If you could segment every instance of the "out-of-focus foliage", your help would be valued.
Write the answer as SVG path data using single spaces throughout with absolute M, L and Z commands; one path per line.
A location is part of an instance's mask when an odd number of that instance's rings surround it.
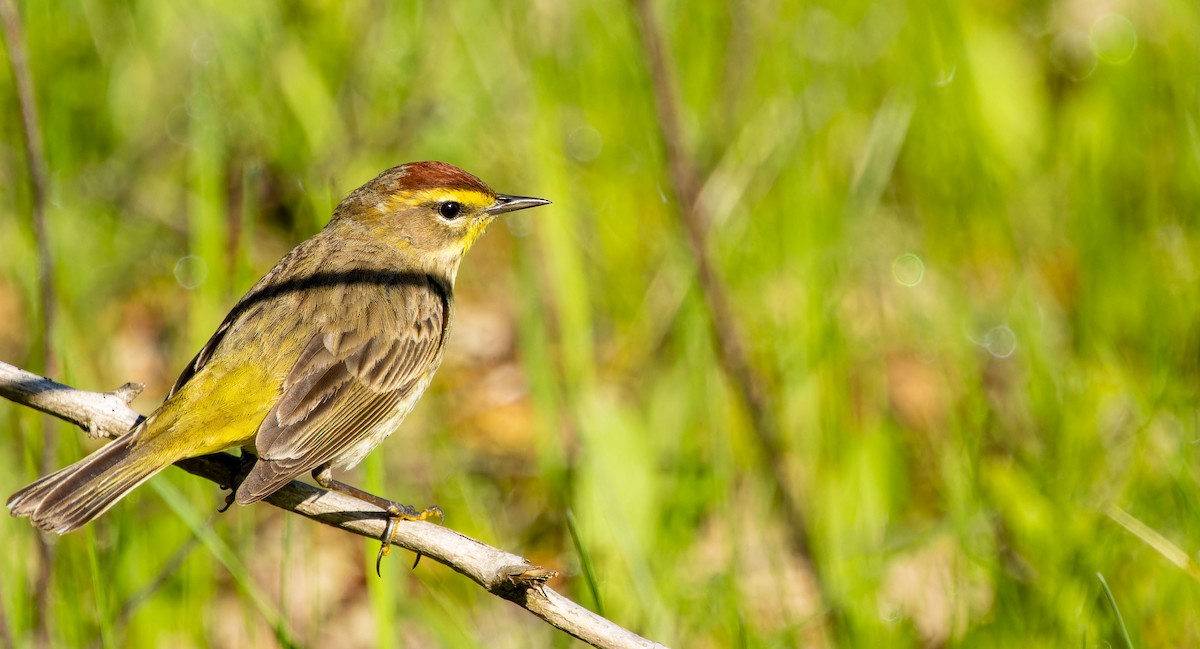
M 1120 631 L 1094 575 L 1104 574 L 1137 646 L 1200 645 L 1200 584 L 1189 558 L 1200 548 L 1199 366 L 1200 8 L 1193 0 L 1020 2 L 658 2 L 683 109 L 687 144 L 703 173 L 713 249 L 757 366 L 769 379 L 814 546 L 812 567 L 791 553 L 743 409 L 721 373 L 669 189 L 638 26 L 627 2 L 352 2 L 63 0 L 21 3 L 51 174 L 49 216 L 61 319 L 53 341 L 67 382 L 99 391 L 133 379 L 149 384 L 137 407 L 148 412 L 237 297 L 286 250 L 321 227 L 340 197 L 390 164 L 439 158 L 472 170 L 501 191 L 550 197 L 555 204 L 497 224 L 465 263 L 451 355 L 429 394 L 397 434 L 349 479 L 413 505 L 441 504 L 449 526 L 564 571 L 554 587 L 596 607 L 565 519 L 573 511 L 606 616 L 672 646 L 1117 646 Z M 54 646 L 567 646 L 565 637 L 428 560 L 412 572 L 403 557 L 387 560 L 383 580 L 370 575 L 374 546 L 260 506 L 213 514 L 223 496 L 211 484 L 168 470 L 84 531 L 57 541 L 50 626 Z M 0 359 L 37 369 L 37 267 L 13 81 L 0 65 Z M 15 646 L 33 644 L 34 531 L 22 520 L 0 520 L 0 602 Z M 37 414 L 0 403 L 0 493 L 34 479 L 42 445 Z M 65 465 L 96 445 L 63 426 L 57 459 Z

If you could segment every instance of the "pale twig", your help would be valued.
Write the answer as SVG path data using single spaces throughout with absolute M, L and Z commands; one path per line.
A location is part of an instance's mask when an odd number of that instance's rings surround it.
M 393 538 L 393 544 L 444 564 L 471 579 L 492 594 L 517 604 L 556 628 L 594 646 L 606 648 L 644 648 L 664 646 L 641 637 L 567 599 L 545 585 L 556 571 L 532 565 L 524 558 L 487 545 L 442 526 L 421 521 L 400 522 Z M 75 389 L 0 362 L 0 396 L 63 418 L 100 437 L 118 437 L 142 418 L 126 404 L 113 402 L 136 394 L 136 390 L 124 389 L 109 393 L 94 393 Z M 383 510 L 343 494 L 326 491 L 296 480 L 277 491 L 265 501 L 279 508 L 357 535 L 376 539 L 382 536 L 387 518 Z M 230 454 L 220 453 L 177 462 L 178 467 L 223 486 L 232 484 L 241 462 Z

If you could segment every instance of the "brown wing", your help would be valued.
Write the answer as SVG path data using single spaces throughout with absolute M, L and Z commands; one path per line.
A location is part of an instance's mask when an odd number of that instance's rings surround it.
M 243 504 L 260 500 L 297 476 L 331 460 L 365 440 L 375 427 L 394 413 L 397 406 L 421 386 L 441 350 L 448 320 L 449 298 L 440 285 L 432 280 L 364 288 L 351 286 L 320 296 L 329 301 L 321 309 L 334 315 L 312 336 L 284 381 L 283 392 L 257 432 L 256 444 L 259 460 L 238 490 L 237 501 Z

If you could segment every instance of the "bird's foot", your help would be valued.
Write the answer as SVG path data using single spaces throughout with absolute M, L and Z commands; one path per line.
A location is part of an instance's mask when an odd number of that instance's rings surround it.
M 229 489 L 229 493 L 226 495 L 224 504 L 218 509 L 218 513 L 223 513 L 227 511 L 236 500 L 236 493 L 238 488 L 252 469 L 257 460 L 257 456 L 243 449 L 239 459 L 239 466 L 233 475 L 231 485 L 219 485 L 223 489 Z
M 381 538 L 381 546 L 377 555 L 376 568 L 377 575 L 381 576 L 381 562 L 383 557 L 389 554 L 400 521 L 414 521 L 427 520 L 437 517 L 439 524 L 444 522 L 444 512 L 436 505 L 420 511 L 411 506 L 402 504 L 380 497 L 348 484 L 333 479 L 330 464 L 326 463 L 313 469 L 312 474 L 315 481 L 323 488 L 350 496 L 379 507 L 386 513 L 388 520 Z M 416 560 L 413 565 L 414 570 L 422 555 L 418 551 Z
M 393 543 L 398 523 L 402 521 L 412 521 L 427 520 L 437 517 L 439 524 L 444 523 L 444 512 L 437 506 L 432 506 L 420 511 L 411 506 L 393 502 L 389 502 L 386 508 L 389 518 L 382 537 L 380 550 L 377 555 L 376 568 L 377 576 L 381 576 L 381 563 L 383 558 L 389 554 Z M 422 555 L 418 552 L 414 561 L 413 570 L 417 566 Z

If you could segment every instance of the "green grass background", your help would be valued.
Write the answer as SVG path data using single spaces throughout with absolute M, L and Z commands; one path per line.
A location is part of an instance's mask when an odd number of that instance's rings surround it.
M 496 224 L 465 262 L 450 359 L 404 427 L 348 479 L 412 505 L 440 504 L 450 527 L 563 571 L 553 586 L 637 632 L 677 647 L 1123 647 L 1122 630 L 1095 575 L 1106 578 L 1135 646 L 1199 646 L 1200 412 L 1199 408 L 1200 9 L 1193 0 L 656 2 L 681 98 L 686 144 L 703 174 L 712 252 L 785 432 L 786 462 L 808 516 L 813 564 L 791 552 L 743 407 L 720 370 L 667 179 L 644 54 L 631 5 L 614 0 L 493 2 L 55 1 L 21 3 L 51 177 L 47 218 L 57 264 L 59 379 L 90 390 L 146 381 L 138 409 L 148 413 L 240 294 L 287 250 L 322 226 L 341 197 L 388 165 L 433 158 L 460 164 L 504 192 L 550 197 L 555 204 Z M 169 469 L 85 530 L 56 541 L 49 624 L 52 646 L 179 647 L 345 646 L 566 647 L 575 642 L 436 563 L 394 555 L 372 576 L 375 545 L 260 506 L 213 513 L 223 496 L 213 485 Z M 37 264 L 14 86 L 7 64 L 0 77 L 0 359 L 38 370 Z M 23 520 L 0 520 L 0 602 L 8 627 L 0 645 L 34 646 L 35 531 Z M 37 476 L 43 436 L 37 414 L 0 403 L 0 493 L 9 493 Z M 64 465 L 98 445 L 62 424 L 58 455 Z M 596 580 L 594 593 L 567 523 L 570 511 Z

